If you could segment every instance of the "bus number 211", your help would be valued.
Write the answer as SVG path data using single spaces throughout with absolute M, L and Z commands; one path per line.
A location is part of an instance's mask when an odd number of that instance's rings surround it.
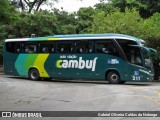
M 137 81 L 135 80 L 140 80 L 140 76 L 134 76 L 133 75 L 132 80 Z

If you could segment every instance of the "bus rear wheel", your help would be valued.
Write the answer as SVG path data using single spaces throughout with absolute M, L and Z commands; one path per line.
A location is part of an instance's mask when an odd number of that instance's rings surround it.
M 36 69 L 31 69 L 29 72 L 28 76 L 30 80 L 39 80 L 40 78 L 39 71 Z
M 121 84 L 122 80 L 121 82 L 120 77 L 118 73 L 113 71 L 112 71 L 110 72 L 109 72 L 107 76 L 107 81 L 108 79 L 109 83 L 114 84 Z

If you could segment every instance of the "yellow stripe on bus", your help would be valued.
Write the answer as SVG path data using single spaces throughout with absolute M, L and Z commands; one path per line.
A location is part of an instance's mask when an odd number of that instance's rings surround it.
M 36 59 L 34 63 L 34 66 L 38 68 L 40 75 L 40 77 L 49 77 L 49 76 L 44 67 L 45 62 L 49 55 L 50 54 L 39 54 Z
M 59 38 L 48 38 L 48 40 L 59 40 Z

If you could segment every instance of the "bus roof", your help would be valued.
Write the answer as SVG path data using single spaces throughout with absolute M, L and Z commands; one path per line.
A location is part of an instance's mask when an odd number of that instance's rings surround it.
M 24 38 L 10 39 L 6 39 L 5 42 L 21 41 L 40 41 L 45 40 L 43 41 L 48 40 L 83 40 L 84 38 L 84 40 L 88 39 L 86 40 L 91 39 L 123 39 L 132 40 L 138 42 L 144 42 L 144 41 L 138 38 L 131 36 L 122 34 L 118 34 L 110 33 L 108 34 L 76 34 L 62 35 L 58 35 L 50 36 L 42 37 L 28 38 Z

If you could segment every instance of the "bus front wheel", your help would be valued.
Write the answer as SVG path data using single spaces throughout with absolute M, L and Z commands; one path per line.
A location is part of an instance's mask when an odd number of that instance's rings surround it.
M 29 72 L 28 76 L 30 80 L 39 80 L 40 78 L 39 71 L 36 69 L 31 69 Z
M 112 71 L 110 72 L 109 72 L 107 76 L 107 81 L 108 79 L 109 83 L 114 84 L 120 84 L 121 82 L 119 74 L 116 72 Z

